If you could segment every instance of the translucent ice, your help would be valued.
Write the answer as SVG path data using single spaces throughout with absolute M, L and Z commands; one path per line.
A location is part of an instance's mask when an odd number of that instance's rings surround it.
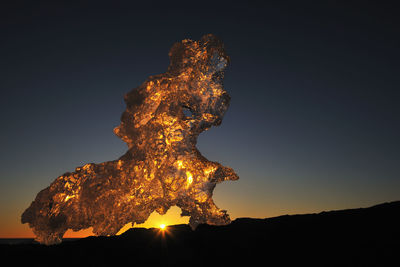
M 49 244 L 60 243 L 64 234 L 69 228 L 75 231 L 91 227 L 95 235 L 114 235 L 127 223 L 144 223 L 154 210 L 163 215 L 172 205 L 182 208 L 182 216 L 190 216 L 189 224 L 194 228 L 201 223 L 220 225 L 230 223 L 229 215 L 214 204 L 212 197 L 213 191 L 217 183 L 227 180 L 237 180 L 238 177 L 233 170 L 218 163 L 209 161 L 196 149 L 197 135 L 213 126 L 221 124 L 224 114 L 229 105 L 230 97 L 223 87 L 223 72 L 229 61 L 221 41 L 211 34 L 203 36 L 199 41 L 187 40 L 174 44 L 170 51 L 170 65 L 166 73 L 149 77 L 143 84 L 125 95 L 126 109 L 122 115 L 120 125 L 114 129 L 115 134 L 128 144 L 129 150 L 117 160 L 96 164 L 87 164 L 57 178 L 51 185 L 40 192 L 30 206 L 22 215 L 22 223 L 29 223 L 39 242 Z

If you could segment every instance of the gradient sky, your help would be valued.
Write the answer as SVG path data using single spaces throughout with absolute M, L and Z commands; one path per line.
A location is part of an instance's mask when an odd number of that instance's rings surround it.
M 244 1 L 224 5 L 205 1 L 187 1 L 180 4 L 148 2 L 139 5 L 133 1 L 77 1 L 73 4 L 68 1 L 2 1 L 0 8 L 0 90 L 1 145 L 0 156 L 0 237 L 31 237 L 29 226 L 20 224 L 20 216 L 41 189 L 45 188 L 59 175 L 90 162 L 97 163 L 116 159 L 126 152 L 127 146 L 112 133 L 125 107 L 122 95 L 143 82 L 148 76 L 165 72 L 169 63 L 168 52 L 173 43 L 188 38 L 198 40 L 203 34 L 214 33 L 224 41 L 232 62 L 226 72 L 225 87 L 233 99 L 222 125 L 200 134 L 197 147 L 207 159 L 232 167 L 240 177 L 240 181 L 219 183 L 214 192 L 214 200 L 219 207 L 228 210 L 232 218 L 243 217 L 263 217 L 337 209 L 363 207 L 400 199 L 400 104 L 400 51 L 400 23 L 396 7 L 385 4 L 368 4 L 364 1 L 314 1 L 313 5 L 304 1 L 277 1 L 273 4 Z M 152 215 L 151 221 L 157 223 L 163 220 L 169 224 L 178 223 L 179 208 L 173 208 L 165 219 Z

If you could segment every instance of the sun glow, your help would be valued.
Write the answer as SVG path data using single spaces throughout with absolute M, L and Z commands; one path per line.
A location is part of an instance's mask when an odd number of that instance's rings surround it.
M 165 230 L 166 229 L 166 225 L 164 224 L 160 224 L 159 228 L 162 230 Z
M 191 173 L 187 171 L 186 173 L 187 179 L 187 185 L 188 187 L 191 183 L 192 185 L 193 179 L 193 177 Z

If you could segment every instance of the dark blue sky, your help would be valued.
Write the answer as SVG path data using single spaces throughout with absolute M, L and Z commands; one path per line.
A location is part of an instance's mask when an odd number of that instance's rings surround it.
M 381 202 L 400 199 L 399 88 L 400 84 L 399 21 L 395 6 L 364 1 L 325 1 L 309 4 L 305 1 L 280 1 L 274 4 L 250 2 L 219 4 L 208 2 L 157 3 L 137 4 L 132 1 L 83 1 L 79 4 L 56 1 L 11 1 L 0 6 L 1 135 L 0 170 L 0 236 L 12 232 L 10 225 L 18 224 L 20 215 L 37 193 L 58 176 L 88 162 L 100 162 L 116 159 L 126 151 L 126 145 L 112 133 L 125 107 L 122 95 L 143 82 L 148 76 L 165 72 L 169 63 L 168 52 L 173 43 L 187 38 L 198 39 L 204 34 L 213 33 L 223 39 L 232 63 L 226 72 L 225 87 L 232 97 L 231 105 L 221 126 L 204 133 L 199 137 L 198 147 L 206 158 L 233 167 L 240 176 L 240 181 L 220 184 L 214 192 L 217 205 L 230 211 L 232 217 L 266 217 L 288 213 L 297 213 L 366 206 Z

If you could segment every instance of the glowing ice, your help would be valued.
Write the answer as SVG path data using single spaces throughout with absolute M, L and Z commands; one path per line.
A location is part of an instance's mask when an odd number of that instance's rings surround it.
M 202 156 L 196 147 L 198 135 L 212 126 L 221 124 L 223 116 L 229 105 L 230 97 L 223 87 L 223 70 L 227 66 L 229 59 L 224 50 L 223 43 L 213 35 L 205 35 L 198 41 L 187 40 L 174 44 L 170 51 L 170 65 L 166 73 L 149 77 L 143 84 L 125 95 L 126 109 L 121 118 L 121 124 L 114 129 L 115 134 L 128 144 L 129 151 L 117 160 L 98 164 L 87 164 L 59 177 L 48 187 L 40 192 L 30 206 L 22 215 L 21 223 L 29 223 L 39 242 L 46 244 L 60 243 L 65 232 L 69 229 L 76 231 L 91 227 L 96 235 L 114 235 L 127 223 L 144 223 L 154 210 L 163 215 L 172 206 L 176 205 L 182 209 L 182 216 L 190 216 L 189 224 L 194 228 L 201 223 L 220 225 L 229 223 L 230 219 L 226 211 L 219 209 L 212 200 L 213 191 L 217 183 L 227 180 L 237 180 L 238 177 L 231 168 L 225 167 L 216 162 L 211 162 Z

